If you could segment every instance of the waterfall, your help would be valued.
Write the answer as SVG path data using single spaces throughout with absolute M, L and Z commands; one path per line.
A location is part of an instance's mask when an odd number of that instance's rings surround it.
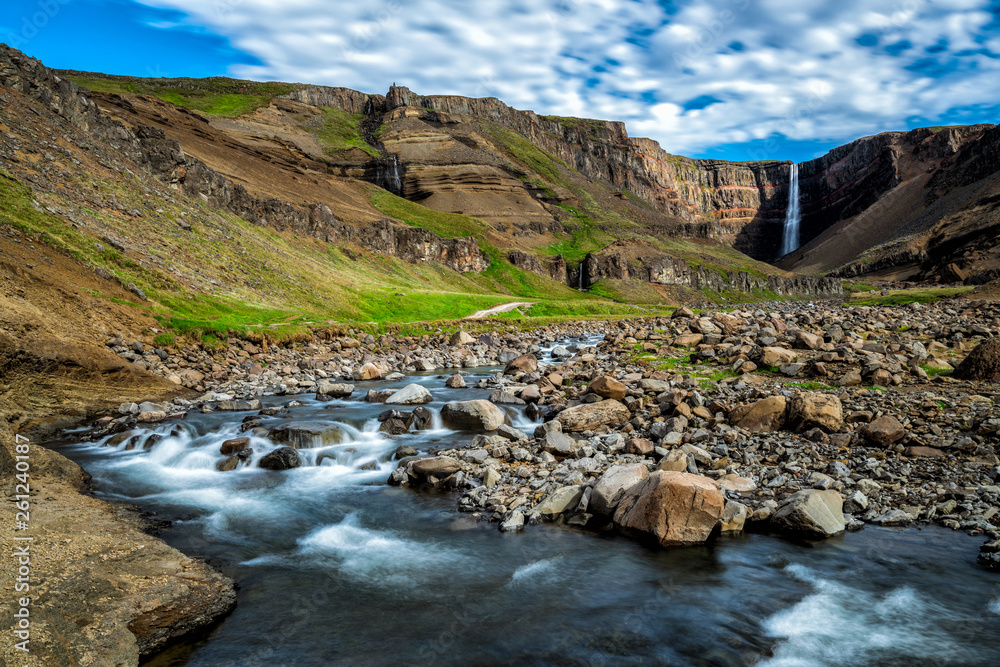
M 581 261 L 579 267 L 578 290 L 581 291 L 585 291 L 584 284 L 584 277 L 586 258 L 584 257 Z
M 399 173 L 398 158 L 397 154 L 393 154 L 392 159 L 392 176 L 393 192 L 400 195 L 402 194 L 402 190 L 401 181 Z
M 798 168 L 797 164 L 793 163 L 790 166 L 790 180 L 789 199 L 784 227 L 781 250 L 781 256 L 791 253 L 799 247 L 799 231 L 801 216 L 800 212 Z

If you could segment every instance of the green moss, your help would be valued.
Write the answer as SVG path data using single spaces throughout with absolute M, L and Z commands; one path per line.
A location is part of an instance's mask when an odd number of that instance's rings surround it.
M 159 347 L 163 348 L 171 346 L 175 343 L 175 338 L 174 334 L 170 333 L 162 333 L 154 336 L 154 344 Z
M 856 296 L 847 300 L 847 305 L 860 306 L 895 305 L 901 305 L 911 303 L 930 303 L 941 300 L 954 297 L 975 288 L 971 286 L 959 286 L 961 287 L 921 288 L 902 290 L 893 290 L 884 295 L 872 296 Z
M 562 161 L 537 147 L 522 135 L 498 124 L 490 122 L 484 122 L 484 133 L 502 148 L 513 159 L 539 175 L 548 183 L 568 187 L 568 183 L 561 171 L 560 167 L 569 169 Z

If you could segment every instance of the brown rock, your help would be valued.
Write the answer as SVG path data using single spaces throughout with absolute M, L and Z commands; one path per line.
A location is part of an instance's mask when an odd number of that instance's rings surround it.
M 616 425 L 624 423 L 631 418 L 631 412 L 621 403 L 611 398 L 597 403 L 580 405 L 567 409 L 557 415 L 556 420 L 561 423 L 563 430 L 568 431 L 580 432 L 593 429 L 603 425 Z
M 650 440 L 638 438 L 633 438 L 628 441 L 626 445 L 626 452 L 629 453 L 645 456 L 650 454 L 653 452 L 654 446 Z
M 911 446 L 905 448 L 904 455 L 910 457 L 933 458 L 943 458 L 946 456 L 945 452 L 937 448 L 922 446 Z
M 220 447 L 220 454 L 228 456 L 235 455 L 249 446 L 250 441 L 249 437 L 242 437 L 225 440 Z
M 986 341 L 977 346 L 954 370 L 952 377 L 963 380 L 984 381 L 1000 381 L 1000 339 L 995 338 Z
M 859 431 L 871 445 L 884 447 L 892 444 L 903 438 L 905 434 L 905 430 L 902 424 L 894 417 L 889 415 L 885 415 L 863 426 Z
M 602 397 L 616 400 L 620 400 L 624 398 L 627 390 L 626 386 L 617 380 L 608 376 L 599 376 L 590 383 L 588 390 Z
M 787 401 L 783 396 L 772 396 L 747 405 L 738 406 L 731 411 L 729 416 L 732 424 L 753 432 L 771 432 L 780 430 L 784 423 Z
M 725 507 L 725 497 L 712 480 L 702 476 L 679 472 L 657 471 L 625 492 L 614 514 L 614 524 L 624 532 L 634 536 L 654 539 L 662 546 L 674 545 L 697 544 L 705 542 L 719 523 Z
M 819 393 L 803 393 L 794 397 L 789 406 L 789 417 L 788 422 L 791 430 L 798 432 L 818 427 L 830 432 L 839 430 L 843 423 L 843 411 L 840 399 L 836 395 Z
M 518 372 L 531 372 L 537 370 L 537 358 L 532 354 L 524 354 L 510 361 L 505 368 L 504 374 L 514 374 Z

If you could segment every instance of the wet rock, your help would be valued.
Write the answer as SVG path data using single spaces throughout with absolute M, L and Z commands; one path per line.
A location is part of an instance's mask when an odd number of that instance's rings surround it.
M 707 540 L 720 521 L 725 507 L 725 498 L 713 481 L 705 477 L 686 473 L 657 471 L 625 492 L 614 514 L 614 524 L 625 533 L 634 536 L 654 539 L 663 546 L 701 543 Z
M 220 448 L 220 452 L 222 455 L 229 456 L 237 454 L 241 451 L 249 447 L 250 441 L 249 437 L 228 439 L 222 442 Z
M 137 421 L 141 423 L 157 423 L 165 420 L 167 416 L 165 412 L 159 411 L 148 411 L 142 412 L 137 416 Z
M 588 510 L 596 514 L 607 515 L 613 514 L 625 492 L 649 476 L 649 472 L 644 464 L 635 464 L 617 465 L 610 467 L 598 481 L 594 487 L 589 503 Z
M 218 403 L 215 408 L 218 411 L 226 412 L 247 411 L 257 411 L 261 409 L 262 405 L 260 401 L 255 398 L 250 400 L 225 400 Z
M 624 423 L 630 419 L 632 413 L 621 403 L 612 399 L 608 399 L 592 404 L 581 405 L 566 409 L 558 414 L 555 419 L 560 422 L 563 431 L 580 432 L 589 430 L 606 425 L 616 425 Z
M 465 381 L 461 374 L 456 373 L 447 379 L 444 385 L 448 388 L 464 388 L 467 386 Z
M 285 446 L 273 451 L 262 457 L 257 465 L 265 470 L 280 471 L 300 467 L 303 462 L 294 448 Z
M 399 390 L 386 399 L 385 404 L 391 404 L 406 405 L 423 404 L 431 402 L 434 399 L 429 390 L 418 384 L 412 383 Z
M 367 392 L 366 397 L 366 401 L 370 403 L 384 403 L 397 392 L 391 389 L 387 390 L 378 390 L 372 389 Z
M 532 514 L 541 515 L 547 517 L 552 517 L 576 508 L 583 496 L 583 490 L 581 486 L 575 485 L 571 486 L 564 486 L 557 489 L 532 509 Z
M 441 410 L 442 421 L 446 427 L 461 430 L 478 430 L 495 431 L 508 420 L 507 416 L 501 409 L 489 401 L 480 399 L 468 401 L 448 403 Z
M 781 503 L 771 519 L 772 524 L 779 529 L 798 536 L 820 538 L 828 537 L 844 531 L 846 524 L 843 514 L 843 499 L 838 492 L 812 489 L 795 492 Z
M 746 505 L 732 500 L 727 500 L 725 506 L 720 522 L 720 531 L 724 533 L 742 532 L 748 517 L 749 511 Z
M 343 383 L 337 383 L 326 381 L 322 381 L 317 388 L 317 399 L 323 400 L 326 399 L 335 399 L 348 397 L 353 393 L 355 389 L 354 385 Z
M 338 426 L 316 422 L 292 422 L 271 428 L 267 437 L 277 444 L 287 444 L 297 449 L 315 448 L 338 444 L 342 441 L 345 435 L 344 431 Z
M 428 430 L 433 427 L 433 413 L 427 408 L 422 406 L 414 409 L 412 413 L 413 419 L 413 426 L 417 431 Z
M 511 512 L 509 516 L 502 521 L 498 529 L 503 532 L 517 532 L 523 530 L 525 521 L 523 512 L 515 510 Z

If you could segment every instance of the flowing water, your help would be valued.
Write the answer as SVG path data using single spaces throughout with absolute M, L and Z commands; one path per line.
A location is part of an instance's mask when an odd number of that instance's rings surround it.
M 798 168 L 798 164 L 792 163 L 790 167 L 790 180 L 789 197 L 783 233 L 781 252 L 781 257 L 796 250 L 800 246 L 799 231 L 801 218 Z
M 181 422 L 149 429 L 166 437 L 147 452 L 76 442 L 68 432 L 60 449 L 92 473 L 96 492 L 105 499 L 129 501 L 174 521 L 162 538 L 183 551 L 206 558 L 240 582 L 237 609 L 208 635 L 169 650 L 152 662 L 156 665 L 552 665 L 760 665 L 796 667 L 836 665 L 967 666 L 1000 664 L 1000 577 L 974 566 L 979 540 L 941 529 L 868 529 L 817 543 L 802 544 L 764 535 L 723 538 L 702 547 L 656 550 L 620 537 L 555 526 L 529 526 L 524 533 L 509 535 L 458 512 L 454 493 L 423 493 L 386 486 L 392 451 L 402 443 L 423 451 L 467 443 L 470 436 L 440 428 L 390 439 L 378 433 L 376 416 L 386 406 L 362 402 L 367 389 L 387 383 L 358 383 L 353 398 L 322 403 L 306 397 L 265 397 L 264 405 L 304 404 L 263 422 L 266 427 L 292 420 L 321 420 L 340 425 L 347 435 L 341 444 L 303 451 L 304 466 L 276 473 L 251 466 L 228 472 L 216 472 L 220 441 L 236 436 L 244 413 L 193 414 Z M 433 412 L 447 401 L 486 397 L 486 389 L 445 389 L 445 375 L 423 374 L 399 383 L 420 382 L 434 393 Z M 254 461 L 275 447 L 263 439 L 253 438 Z M 532 425 L 519 410 L 512 413 L 515 424 L 530 430 Z M 480 369 L 469 379 L 469 385 L 499 369 Z

